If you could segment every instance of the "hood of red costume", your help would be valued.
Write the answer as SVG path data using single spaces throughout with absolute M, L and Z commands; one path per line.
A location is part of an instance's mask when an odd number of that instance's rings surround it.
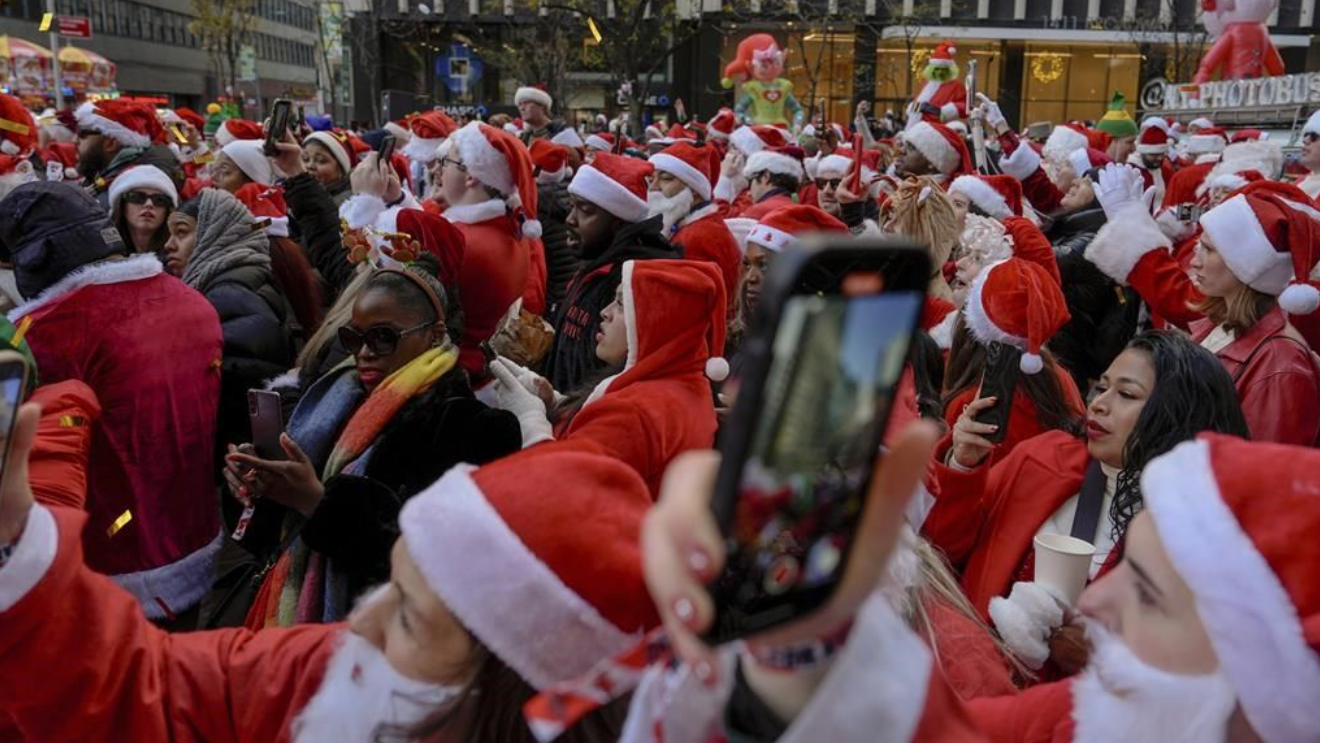
M 626 262 L 622 269 L 623 304 L 629 350 L 624 372 L 610 383 L 609 390 L 614 391 L 633 382 L 704 373 L 708 359 L 722 356 L 724 348 L 726 307 L 722 276 L 714 263 L 683 260 L 639 260 Z

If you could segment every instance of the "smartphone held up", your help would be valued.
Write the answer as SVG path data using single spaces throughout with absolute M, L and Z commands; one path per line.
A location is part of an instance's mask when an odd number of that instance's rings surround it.
M 725 569 L 710 586 L 717 616 L 705 639 L 716 645 L 784 624 L 824 606 L 839 584 L 859 521 L 898 383 L 921 315 L 930 269 L 926 252 L 908 242 L 849 240 L 844 243 L 825 243 L 776 255 L 744 349 L 744 369 L 736 403 L 721 436 L 722 462 L 711 507 L 725 539 Z
M 8 459 L 14 428 L 17 422 L 18 410 L 26 398 L 29 382 L 27 361 L 21 354 L 12 350 L 1 350 L 0 355 L 0 434 L 3 438 L 0 442 L 0 479 L 7 468 Z

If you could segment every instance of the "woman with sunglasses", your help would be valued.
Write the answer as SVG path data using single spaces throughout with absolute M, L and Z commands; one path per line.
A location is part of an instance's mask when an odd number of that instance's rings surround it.
M 178 206 L 178 193 L 174 183 L 168 174 L 153 165 L 140 165 L 127 170 L 112 182 L 108 195 L 112 213 L 112 219 L 124 242 L 136 253 L 162 253 L 169 234 L 166 221 L 172 210 Z
M 259 459 L 246 447 L 231 450 L 225 476 L 236 499 L 261 511 L 275 504 L 288 508 L 283 534 L 297 536 L 269 570 L 246 621 L 249 627 L 343 620 L 359 594 L 389 578 L 390 550 L 398 535 L 397 516 L 404 503 L 458 463 L 484 464 L 520 449 L 519 421 L 509 413 L 490 409 L 474 397 L 467 374 L 457 365 L 458 349 L 451 338 L 460 330 L 449 327 L 445 319 L 455 315 L 434 256 L 424 251 L 414 263 L 374 271 L 356 296 L 350 321 L 338 329 L 339 341 L 354 357 L 316 381 L 303 396 L 287 422 L 282 461 Z

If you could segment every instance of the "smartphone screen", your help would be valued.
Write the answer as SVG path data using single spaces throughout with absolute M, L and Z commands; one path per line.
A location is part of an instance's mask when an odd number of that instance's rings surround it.
M 839 582 L 865 498 L 894 393 L 905 363 L 923 304 L 926 276 L 925 257 L 906 262 L 918 267 L 907 280 L 886 270 L 846 270 L 841 276 L 819 266 L 806 265 L 794 291 L 783 297 L 774 331 L 766 331 L 767 346 L 760 359 L 750 360 L 764 368 L 763 383 L 744 382 L 731 421 L 728 444 L 713 507 L 726 539 L 726 569 L 711 586 L 717 616 L 708 639 L 718 644 L 786 622 L 823 605 Z M 811 290 L 823 280 L 832 288 Z
M 3 472 L 6 465 L 11 441 L 18 410 L 25 396 L 27 367 L 25 361 L 17 354 L 5 353 L 0 359 L 0 435 L 4 436 L 0 443 L 0 477 L 3 477 Z
M 387 135 L 382 138 L 379 148 L 379 158 L 381 162 L 388 163 L 390 162 L 396 146 L 396 138 L 392 135 Z
M 268 155 L 273 155 L 276 151 L 276 144 L 283 141 L 289 126 L 292 104 L 288 99 L 279 99 L 274 102 L 266 137 L 266 151 Z

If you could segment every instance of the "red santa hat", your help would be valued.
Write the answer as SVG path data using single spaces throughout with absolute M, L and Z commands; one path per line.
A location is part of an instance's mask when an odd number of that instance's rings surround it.
M 38 132 L 34 121 L 30 113 L 18 98 L 5 94 L 0 94 L 0 175 L 12 173 L 31 156 L 38 142 Z
M 1215 128 L 1215 125 L 1213 121 L 1206 117 L 1199 117 L 1188 122 L 1188 128 L 1197 127 L 1202 130 L 1206 129 Z
M 647 194 L 648 188 L 648 177 L 653 173 L 653 167 L 649 162 L 632 157 L 601 152 L 588 164 L 584 164 L 576 173 L 568 188 L 569 193 L 597 205 L 616 217 L 630 223 L 640 222 L 646 219 L 649 213 Z
M 665 134 L 659 124 L 654 123 L 647 126 L 644 131 L 644 139 L 648 144 L 665 139 Z
M 1188 139 L 1187 151 L 1189 155 L 1219 155 L 1229 144 L 1227 132 L 1221 128 L 1212 127 L 1201 130 Z
M 1140 127 L 1142 131 L 1152 127 L 1158 128 L 1167 135 L 1173 134 L 1170 122 L 1166 118 L 1155 116 L 1148 116 L 1141 122 Z
M 455 121 L 442 111 L 433 111 L 411 116 L 406 120 L 412 136 L 407 144 L 401 149 L 402 153 L 414 162 L 429 163 L 436 159 L 439 145 L 459 128 Z
M 1232 133 L 1230 139 L 1230 143 L 1237 143 L 1253 141 L 1265 141 L 1269 139 L 1268 133 L 1256 128 L 1244 128 Z
M 269 237 L 289 237 L 289 223 L 286 204 L 281 189 L 250 182 L 241 187 L 234 195 L 248 210 L 257 221 L 266 223 L 265 231 Z
M 1320 259 L 1320 214 L 1301 191 L 1281 183 L 1261 182 L 1223 202 L 1200 217 L 1200 225 L 1235 277 L 1257 291 L 1278 297 L 1279 304 L 1288 314 L 1301 315 L 1312 313 L 1320 304 L 1320 291 L 1308 283 Z
M 933 165 L 945 176 L 954 177 L 961 174 L 975 172 L 963 138 L 946 126 L 938 122 L 920 121 L 903 132 L 904 139 L 913 146 Z
M 530 155 L 536 171 L 535 177 L 538 184 L 550 184 L 559 183 L 567 177 L 567 163 L 569 152 L 567 148 L 544 139 L 537 139 L 532 142 L 530 149 Z
M 750 177 L 758 173 L 765 172 L 790 176 L 800 182 L 805 179 L 805 171 L 804 167 L 805 151 L 796 145 L 790 145 L 782 147 L 765 148 L 751 155 L 747 160 L 743 169 L 744 177 Z
M 494 127 L 475 121 L 451 134 L 455 148 L 469 175 L 504 196 L 524 236 L 534 239 L 541 237 L 541 224 L 536 220 L 537 208 L 537 192 L 529 151 L 517 138 Z
M 1246 169 L 1216 174 L 1212 173 L 1204 182 L 1207 191 L 1219 189 L 1231 192 L 1236 191 L 1250 184 L 1264 180 L 1264 176 L 1259 171 L 1252 169 Z
M 424 579 L 460 623 L 503 662 L 538 691 L 587 673 L 599 662 L 631 648 L 643 632 L 659 623 L 643 578 L 638 540 L 643 519 L 652 501 L 637 472 L 613 458 L 547 443 L 477 469 L 461 464 L 405 504 L 398 519 L 404 545 Z
M 575 128 L 570 127 L 566 127 L 549 140 L 555 144 L 574 149 L 582 149 L 587 146 Z
M 97 132 L 112 139 L 127 147 L 144 148 L 163 140 L 163 130 L 154 110 L 146 105 L 113 99 L 84 103 L 76 109 L 75 116 L 81 132 Z
M 118 217 L 121 197 L 129 191 L 144 188 L 151 188 L 168 196 L 173 206 L 178 207 L 179 197 L 175 183 L 164 171 L 153 165 L 140 165 L 128 168 L 112 180 L 108 192 L 108 198 L 113 219 Z
M 235 164 L 251 181 L 266 186 L 272 185 L 275 178 L 274 169 L 264 151 L 264 143 L 256 140 L 235 140 L 221 148 L 221 153 Z
M 1065 299 L 1057 282 L 1039 265 L 1022 259 L 1010 258 L 985 268 L 977 277 L 968 291 L 964 312 L 967 328 L 974 338 L 983 344 L 998 342 L 1011 345 L 1024 352 L 1018 365 L 1024 374 L 1037 374 L 1043 367 L 1041 348 L 1070 318 Z
M 404 246 L 410 251 L 424 251 L 433 255 L 438 261 L 437 279 L 445 287 L 455 285 L 459 280 L 466 249 L 465 239 L 462 232 L 449 220 L 421 209 L 400 209 L 395 218 L 395 232 L 409 237 L 417 244 Z M 389 265 L 391 261 L 397 263 L 407 263 L 416 260 L 416 255 L 401 255 L 397 252 L 401 246 L 392 246 L 391 254 L 383 256 L 382 263 Z M 484 282 L 488 278 L 478 275 L 475 280 Z M 470 287 L 474 293 L 483 287 Z
M 227 119 L 215 130 L 214 139 L 219 146 L 223 147 L 234 141 L 243 140 L 260 140 L 265 138 L 261 125 L 256 122 L 240 119 Z
M 826 157 L 820 158 L 816 166 L 816 177 L 820 178 L 825 173 L 844 175 L 850 172 L 856 159 L 856 155 L 850 147 L 840 147 Z M 869 184 L 869 189 L 871 197 L 878 197 L 882 183 L 875 178 L 881 169 L 880 161 L 881 151 L 873 149 L 867 149 L 862 152 L 861 159 L 861 173 L 862 183 Z
M 725 218 L 724 222 L 735 239 L 740 249 L 741 253 L 745 255 L 747 248 L 747 241 L 751 231 L 758 225 L 758 220 L 744 217 Z
M 696 135 L 680 124 L 674 123 L 659 141 L 667 144 L 671 144 L 682 141 L 696 141 Z
M 1015 216 L 1022 216 L 1022 186 L 1013 176 L 1001 175 L 964 175 L 954 180 L 949 188 L 950 192 L 960 193 L 965 196 L 980 210 L 991 217 L 1000 220 Z
M 692 190 L 700 201 L 709 201 L 712 197 L 712 161 L 709 148 L 704 148 L 685 141 L 672 144 L 652 157 L 649 161 L 656 171 L 665 172 L 677 178 Z
M 46 180 L 61 181 L 66 180 L 75 181 L 80 177 L 77 170 L 78 156 L 77 144 L 71 142 L 51 142 L 41 153 L 41 157 L 46 166 Z M 20 161 L 6 155 L 0 154 L 0 175 L 9 174 Z
M 849 232 L 846 224 L 816 206 L 798 204 L 774 210 L 761 219 L 758 224 L 749 231 L 746 241 L 778 253 L 790 247 L 800 246 L 803 237 L 821 233 L 834 233 L 845 234 Z
M 729 108 L 721 108 L 717 114 L 708 122 L 707 135 L 709 139 L 729 139 L 738 126 L 735 112 Z
M 1142 155 L 1153 154 L 1166 154 L 1169 147 L 1169 134 L 1166 128 L 1154 125 L 1143 128 L 1139 135 L 1136 148 L 1138 153 Z M 1157 121 L 1164 121 L 1156 117 L 1150 117 Z
M 515 105 L 519 105 L 525 102 L 533 102 L 541 105 L 548 111 L 552 110 L 553 101 L 552 97 L 548 93 L 544 84 L 535 84 L 537 85 L 520 87 L 516 90 L 515 97 Z
M 952 67 L 955 63 L 955 56 L 958 51 L 952 40 L 945 40 L 938 45 L 930 55 L 928 65 L 938 67 Z
M 180 120 L 190 125 L 200 132 L 205 128 L 206 121 L 200 114 L 188 107 L 181 107 L 173 110 L 173 114 Z
M 602 152 L 612 152 L 616 141 L 616 135 L 608 132 L 600 132 L 589 135 L 585 141 L 585 146 L 592 149 Z
M 789 141 L 784 130 L 773 126 L 756 125 L 739 127 L 730 134 L 730 142 L 749 157 L 767 148 L 781 148 L 787 146 Z
M 1246 441 L 1207 432 L 1151 461 L 1142 473 L 1141 488 L 1146 506 L 1170 562 L 1193 594 L 1197 612 L 1223 672 L 1236 691 L 1238 702 L 1252 729 L 1266 742 L 1320 741 L 1320 718 L 1313 709 L 1320 696 L 1320 567 L 1320 501 L 1315 497 L 1320 488 L 1320 454 L 1309 448 Z
M 1058 160 L 1066 159 L 1067 155 L 1073 151 L 1091 146 L 1091 141 L 1087 128 L 1079 124 L 1070 122 L 1065 124 L 1056 125 L 1051 132 L 1042 149 L 1042 156 Z
M 304 147 L 309 143 L 315 142 L 325 148 L 337 162 L 346 177 L 351 173 L 363 154 L 370 151 L 370 146 L 358 138 L 341 130 L 337 129 L 330 131 L 318 131 L 310 133 L 304 140 Z

